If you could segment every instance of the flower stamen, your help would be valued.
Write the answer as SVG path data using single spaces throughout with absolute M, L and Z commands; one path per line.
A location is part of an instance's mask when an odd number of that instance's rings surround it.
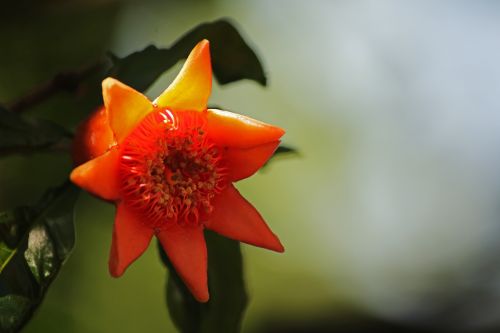
M 222 162 L 220 150 L 206 136 L 206 119 L 202 113 L 191 111 L 172 112 L 166 109 L 156 111 L 148 115 L 125 140 L 122 146 L 120 165 L 120 172 L 123 196 L 127 204 L 144 217 L 143 221 L 151 227 L 158 230 L 170 223 L 197 225 L 206 221 L 213 209 L 212 200 L 227 184 L 227 173 Z

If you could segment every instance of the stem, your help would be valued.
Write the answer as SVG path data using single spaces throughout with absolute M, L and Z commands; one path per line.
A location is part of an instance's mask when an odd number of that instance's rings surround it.
M 23 112 L 32 107 L 45 101 L 60 91 L 74 92 L 79 87 L 83 80 L 103 67 L 106 62 L 100 61 L 73 71 L 62 72 L 56 75 L 50 80 L 39 86 L 33 88 L 29 93 L 6 105 L 7 109 L 13 112 Z

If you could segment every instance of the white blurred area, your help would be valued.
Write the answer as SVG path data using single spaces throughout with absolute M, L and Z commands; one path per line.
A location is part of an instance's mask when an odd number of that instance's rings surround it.
M 302 158 L 278 160 L 265 172 L 238 187 L 256 205 L 285 244 L 287 252 L 282 256 L 247 247 L 247 275 L 252 297 L 250 318 L 260 318 L 270 310 L 286 313 L 303 313 L 309 309 L 334 303 L 352 303 L 368 311 L 388 318 L 448 325 L 448 320 L 465 329 L 500 324 L 500 260 L 496 260 L 500 241 L 500 1 L 290 1 L 290 0 L 226 1 L 153 4 L 132 3 L 122 12 L 114 49 L 120 55 L 143 47 L 148 40 L 166 47 L 179 35 L 197 23 L 225 16 L 234 19 L 263 60 L 269 77 L 269 88 L 262 89 L 249 81 L 216 88 L 212 103 L 283 126 L 288 131 L 284 142 L 301 150 Z M 154 96 L 172 76 L 167 74 L 150 92 Z

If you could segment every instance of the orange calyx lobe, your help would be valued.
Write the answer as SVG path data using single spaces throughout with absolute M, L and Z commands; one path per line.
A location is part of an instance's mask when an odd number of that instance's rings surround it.
M 121 146 L 120 169 L 121 190 L 124 203 L 142 217 L 143 223 L 159 232 L 163 228 L 172 223 L 198 225 L 205 222 L 214 209 L 212 205 L 213 198 L 228 185 L 227 174 L 221 157 L 223 152 L 207 137 L 206 113 L 191 111 L 176 112 L 165 109 L 158 109 L 146 116 L 124 141 Z

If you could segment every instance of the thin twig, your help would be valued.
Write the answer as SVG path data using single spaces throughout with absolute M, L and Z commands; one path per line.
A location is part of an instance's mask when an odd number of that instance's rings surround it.
M 34 147 L 29 145 L 23 146 L 18 146 L 10 148 L 0 148 L 0 158 L 8 155 L 19 154 L 27 155 L 28 154 L 33 154 L 42 152 L 51 153 L 69 153 L 71 150 L 71 142 L 72 142 L 70 138 L 66 138 L 52 144 L 43 145 Z
M 73 92 L 77 89 L 83 80 L 103 67 L 104 62 L 97 62 L 77 70 L 60 73 L 56 75 L 49 81 L 39 86 L 33 88 L 29 93 L 6 105 L 7 109 L 13 112 L 23 112 L 32 107 L 41 103 L 61 91 Z

